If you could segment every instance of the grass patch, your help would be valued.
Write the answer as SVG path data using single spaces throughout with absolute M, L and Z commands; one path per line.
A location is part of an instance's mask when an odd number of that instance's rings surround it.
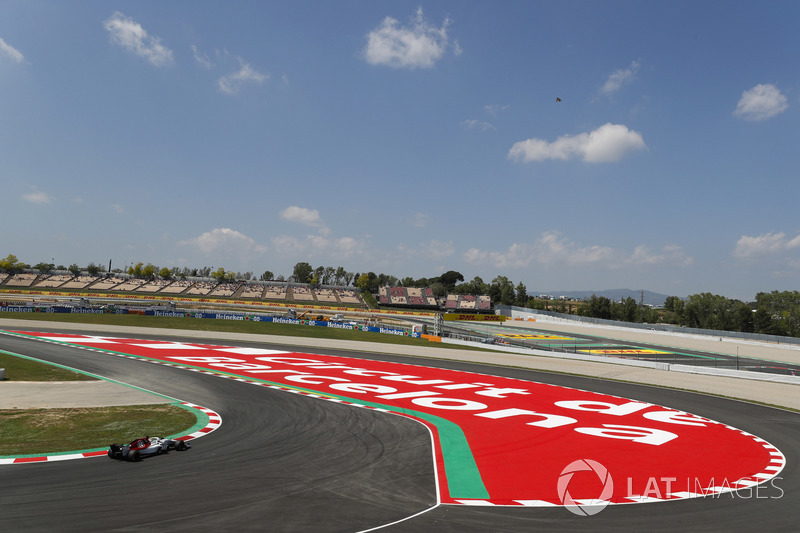
M 35 361 L 22 357 L 18 357 L 5 352 L 0 351 L 0 368 L 5 368 L 5 381 L 37 381 L 41 382 L 56 381 L 88 381 L 96 379 L 87 375 L 49 364 Z
M 88 408 L 13 410 L 0 410 L 0 455 L 46 454 L 57 452 L 102 448 L 112 443 L 127 443 L 138 437 L 175 435 L 194 426 L 197 420 L 193 413 L 176 405 L 159 405 Z

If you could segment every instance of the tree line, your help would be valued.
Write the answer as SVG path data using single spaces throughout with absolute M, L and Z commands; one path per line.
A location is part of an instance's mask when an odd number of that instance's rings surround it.
M 800 337 L 800 292 L 795 291 L 758 292 L 754 302 L 748 303 L 709 293 L 694 294 L 685 299 L 675 296 L 667 297 L 663 309 L 655 309 L 639 306 L 634 299 L 629 297 L 619 302 L 612 301 L 605 297 L 592 295 L 578 311 L 580 315 L 596 318 L 642 323 L 665 323 L 693 328 L 796 337 Z

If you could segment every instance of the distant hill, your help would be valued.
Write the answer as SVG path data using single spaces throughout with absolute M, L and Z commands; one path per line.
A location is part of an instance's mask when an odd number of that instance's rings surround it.
M 536 292 L 528 291 L 532 296 L 547 295 L 557 298 L 563 296 L 571 298 L 583 299 L 590 298 L 593 294 L 599 297 L 603 296 L 613 301 L 619 301 L 629 297 L 633 298 L 638 303 L 643 296 L 644 304 L 658 307 L 662 306 L 669 295 L 661 294 L 646 290 L 616 289 L 593 291 L 550 291 Z

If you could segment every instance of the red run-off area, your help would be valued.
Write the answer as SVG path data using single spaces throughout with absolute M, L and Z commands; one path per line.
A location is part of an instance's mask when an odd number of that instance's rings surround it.
M 774 479 L 786 464 L 782 453 L 764 440 L 730 426 L 681 411 L 624 398 L 558 386 L 482 374 L 404 364 L 255 348 L 32 332 L 14 332 L 26 336 L 217 373 L 259 384 L 318 396 L 323 399 L 383 410 L 416 419 L 431 429 L 441 503 L 479 505 L 550 506 L 591 502 L 628 503 L 686 498 L 743 490 Z

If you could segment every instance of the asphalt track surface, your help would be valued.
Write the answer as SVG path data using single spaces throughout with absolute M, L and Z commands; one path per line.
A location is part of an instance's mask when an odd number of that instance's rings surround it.
M 661 531 L 796 531 L 800 522 L 800 414 L 723 398 L 640 385 L 502 367 L 491 368 L 493 374 L 612 394 L 684 410 L 732 425 L 766 439 L 785 454 L 787 465 L 772 484 L 747 491 L 668 502 L 609 506 L 596 516 L 578 517 L 564 508 L 528 508 L 437 505 L 430 434 L 422 424 L 399 416 L 342 405 L 175 368 L 1 335 L 0 348 L 84 370 L 214 409 L 223 416 L 222 427 L 195 442 L 191 451 L 127 463 L 98 458 L 41 464 L 11 465 L 0 468 L 0 523 L 6 531 L 133 531 L 159 529 L 185 531 L 210 528 L 225 531 L 362 531 L 383 526 L 381 531 L 607 531 L 634 530 Z M 307 351 L 420 364 L 420 359 L 302 348 Z M 486 365 L 429 359 L 427 365 L 487 373 Z M 291 349 L 290 345 L 269 344 L 272 349 Z M 266 346 L 241 341 L 240 346 Z M 148 336 L 176 341 L 175 337 Z

